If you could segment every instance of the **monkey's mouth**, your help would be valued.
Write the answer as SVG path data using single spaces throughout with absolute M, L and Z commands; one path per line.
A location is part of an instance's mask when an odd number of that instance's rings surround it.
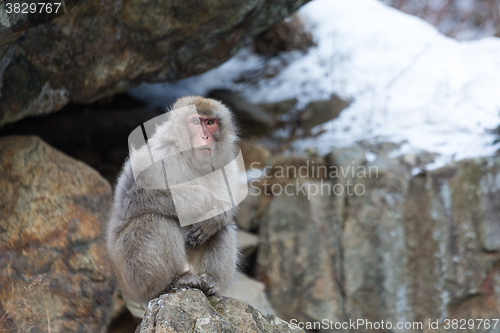
M 197 155 L 202 156 L 211 156 L 211 148 L 207 146 L 205 146 L 201 147 L 195 148 L 196 152 Z

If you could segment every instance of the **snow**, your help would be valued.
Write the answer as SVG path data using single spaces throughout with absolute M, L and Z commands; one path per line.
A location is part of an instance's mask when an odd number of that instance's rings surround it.
M 312 149 L 324 155 L 336 147 L 347 147 L 360 140 L 405 142 L 398 153 L 410 153 L 424 150 L 441 155 L 429 168 L 439 167 L 451 161 L 465 158 L 493 155 L 500 146 L 492 144 L 496 137 L 488 131 L 500 125 L 500 38 L 488 37 L 478 41 L 461 42 L 444 36 L 423 20 L 403 13 L 374 0 L 316 0 L 302 7 L 299 13 L 311 31 L 317 45 L 304 54 L 294 53 L 286 55 L 271 64 L 246 48 L 224 64 L 200 76 L 184 80 L 174 84 L 142 85 L 131 92 L 157 106 L 167 104 L 174 95 L 203 94 L 214 88 L 227 87 L 240 92 L 253 103 L 275 102 L 297 97 L 299 107 L 305 106 L 312 101 L 328 99 L 332 93 L 353 101 L 336 119 L 316 127 L 314 131 L 327 130 L 317 137 L 295 141 L 293 147 L 298 150 Z M 281 68 L 277 76 L 261 79 L 256 83 L 234 81 L 246 73 Z

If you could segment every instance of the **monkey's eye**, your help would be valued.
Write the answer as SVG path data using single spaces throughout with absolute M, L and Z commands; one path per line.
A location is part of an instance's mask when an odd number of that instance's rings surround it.
M 215 121 L 214 123 L 214 120 L 208 120 L 207 125 L 214 125 Z
M 199 125 L 200 123 L 200 122 L 198 118 L 194 118 L 192 121 L 193 124 L 195 125 Z

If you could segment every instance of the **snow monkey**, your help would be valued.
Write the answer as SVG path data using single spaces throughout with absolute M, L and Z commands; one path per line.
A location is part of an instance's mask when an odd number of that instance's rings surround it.
M 190 96 L 181 98 L 174 103 L 171 111 L 165 114 L 164 122 L 156 124 L 145 144 L 141 148 L 131 147 L 130 157 L 125 163 L 117 183 L 106 236 L 107 251 L 124 299 L 143 304 L 165 292 L 177 287 L 189 287 L 201 289 L 207 296 L 217 293 L 228 287 L 235 273 L 238 256 L 234 223 L 235 203 L 228 191 L 230 183 L 237 181 L 239 175 L 235 168 L 227 167 L 228 163 L 234 160 L 238 150 L 236 145 L 237 137 L 231 114 L 227 107 L 216 100 Z M 143 124 L 142 129 L 145 138 L 146 131 Z

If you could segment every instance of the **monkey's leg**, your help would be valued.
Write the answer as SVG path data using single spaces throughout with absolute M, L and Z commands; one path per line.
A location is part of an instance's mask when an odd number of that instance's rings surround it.
M 200 276 L 201 280 L 201 290 L 207 295 L 215 294 L 228 288 L 235 274 L 238 258 L 236 238 L 236 231 L 231 223 L 230 224 L 225 226 L 217 232 L 206 242 L 202 246 L 188 248 L 188 252 L 190 264 L 195 266 L 193 268 L 194 273 Z
M 116 241 L 115 248 L 111 254 L 114 258 L 115 266 L 122 291 L 128 298 L 138 302 L 148 301 L 164 292 L 179 276 L 187 270 L 187 260 L 184 243 L 184 237 L 176 221 L 160 215 L 152 214 L 144 214 L 132 220 L 120 234 Z

